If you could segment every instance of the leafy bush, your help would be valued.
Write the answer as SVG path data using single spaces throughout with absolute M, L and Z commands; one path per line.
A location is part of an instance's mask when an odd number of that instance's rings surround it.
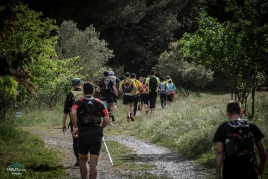
M 169 47 L 169 51 L 168 52 L 166 51 L 160 55 L 159 60 L 159 62 L 157 68 L 157 72 L 163 76 L 170 75 L 174 83 L 182 86 L 188 89 L 194 87 L 198 88 L 202 88 L 206 86 L 207 84 L 213 80 L 213 75 L 214 73 L 210 70 L 205 69 L 203 66 L 198 65 L 198 66 L 193 63 L 190 63 L 184 60 L 183 56 L 178 51 L 176 48 L 176 43 L 171 43 Z
M 110 58 L 114 57 L 113 51 L 107 48 L 107 43 L 103 40 L 99 40 L 99 33 L 96 32 L 92 24 L 83 31 L 79 30 L 74 22 L 70 21 L 64 21 L 61 25 L 58 30 L 58 43 L 56 49 L 58 55 L 60 59 L 68 58 L 79 57 L 77 65 L 82 68 L 80 74 L 84 76 L 88 79 L 92 81 L 95 79 L 100 77 L 105 69 L 103 66 Z

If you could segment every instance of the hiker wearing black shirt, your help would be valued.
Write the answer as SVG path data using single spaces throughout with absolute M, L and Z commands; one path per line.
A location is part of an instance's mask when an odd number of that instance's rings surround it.
M 110 79 L 108 71 L 103 72 L 104 78 L 100 80 L 96 89 L 96 92 L 101 92 L 101 100 L 105 102 L 104 103 L 106 106 L 110 114 L 111 114 L 110 110 L 113 103 L 113 95 L 118 96 L 118 92 L 116 88 L 116 86 L 113 80 Z
M 71 81 L 72 85 L 72 90 L 70 91 L 66 97 L 66 99 L 64 105 L 64 112 L 62 122 L 63 120 L 62 127 L 62 131 L 65 132 L 66 132 L 67 129 L 66 124 L 67 118 L 71 111 L 71 108 L 77 97 L 78 98 L 83 97 L 83 92 L 81 86 L 82 82 L 81 79 L 77 78 L 73 78 Z M 76 158 L 75 166 L 79 166 L 79 162 L 78 145 L 77 138 L 74 138 L 73 136 L 73 151 Z M 73 125 L 71 121 L 71 119 L 68 128 L 70 125 L 71 133 L 73 130 Z
M 229 122 L 225 122 L 221 124 L 218 128 L 216 132 L 213 140 L 216 144 L 216 179 L 257 179 L 259 175 L 263 173 L 264 169 L 265 162 L 266 156 L 266 152 L 262 141 L 263 135 L 259 129 L 254 123 L 244 120 L 240 119 L 243 112 L 241 108 L 241 103 L 237 101 L 230 101 L 227 105 L 227 114 L 229 118 Z M 247 141 L 245 146 L 248 146 L 252 137 L 252 146 L 245 149 L 241 147 L 243 143 L 239 145 L 232 141 L 232 137 L 234 138 L 240 134 L 238 133 L 232 133 L 227 131 L 233 131 L 240 126 L 244 127 L 238 130 L 241 133 L 248 130 L 248 136 L 252 136 L 250 139 L 249 137 L 245 140 Z M 257 172 L 254 166 L 258 164 L 254 162 L 255 156 L 253 148 L 254 142 L 258 151 L 260 162 L 258 166 L 257 165 Z M 222 163 L 223 165 L 223 173 L 221 177 L 221 173 Z M 234 147 L 233 145 L 230 145 L 234 143 L 238 147 Z M 240 148 L 242 150 L 236 150 Z M 247 136 L 246 134 L 242 136 Z
M 98 164 L 98 160 L 101 147 L 101 142 L 103 135 L 103 129 L 108 125 L 109 121 L 109 117 L 108 112 L 103 102 L 98 99 L 93 97 L 94 93 L 94 86 L 92 82 L 88 82 L 83 85 L 84 97 L 75 102 L 72 108 L 71 115 L 74 128 L 73 132 L 73 136 L 78 139 L 78 147 L 80 160 L 79 161 L 80 171 L 82 179 L 96 179 L 98 171 L 97 168 Z M 88 162 L 90 166 L 88 168 Z M 90 156 L 87 154 L 90 153 Z

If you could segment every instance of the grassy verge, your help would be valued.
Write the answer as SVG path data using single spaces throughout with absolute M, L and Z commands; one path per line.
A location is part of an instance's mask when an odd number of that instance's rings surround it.
M 135 136 L 156 144 L 167 147 L 172 150 L 183 154 L 189 158 L 195 160 L 211 169 L 214 173 L 215 163 L 214 164 L 215 156 L 215 145 L 212 141 L 217 127 L 223 122 L 228 120 L 225 113 L 226 105 L 230 98 L 230 94 L 222 95 L 202 94 L 202 97 L 198 97 L 191 95 L 188 97 L 181 96 L 177 98 L 173 105 L 168 106 L 164 109 L 158 109 L 153 113 L 146 115 L 142 114 L 137 116 L 136 122 L 126 122 L 124 114 L 122 113 L 123 122 L 121 126 L 107 129 L 107 135 L 118 135 L 123 134 Z M 254 123 L 258 125 L 265 136 L 264 143 L 268 150 L 268 142 L 267 138 L 268 134 L 268 105 L 267 101 L 268 95 L 267 93 L 257 93 L 256 109 L 257 113 L 254 119 Z M 260 178 L 268 178 L 268 171 L 267 169 Z M 268 164 L 264 167 L 268 169 Z M 123 111 L 124 107 L 119 109 Z
M 109 151 L 111 155 L 113 162 L 114 166 L 113 164 L 112 170 L 119 174 L 123 178 L 143 179 L 156 178 L 153 174 L 149 173 L 149 169 L 150 170 L 155 167 L 154 165 L 137 162 L 137 158 L 138 156 L 129 148 L 115 141 L 106 141 L 108 148 L 109 146 Z M 104 145 L 102 145 L 101 153 L 102 152 L 107 152 Z
M 32 178 L 58 178 L 64 174 L 63 168 L 59 165 L 58 161 L 62 159 L 60 154 L 58 152 L 44 148 L 45 144 L 39 137 L 33 136 L 26 132 L 9 125 L 0 124 L 0 137 L 1 135 L 0 144 L 0 157 L 1 155 L 0 164 L 0 176 L 7 179 L 14 178 L 25 178 L 23 179 Z M 25 171 L 21 171 L 19 175 L 15 175 L 13 171 L 6 171 L 14 167 L 9 165 L 16 164 L 14 163 L 18 163 L 24 166 Z
M 215 144 L 211 141 L 217 128 L 222 122 L 228 120 L 225 113 L 226 104 L 230 98 L 230 94 L 222 95 L 202 94 L 202 98 L 191 95 L 187 97 L 181 96 L 176 98 L 174 104 L 163 109 L 158 108 L 155 112 L 148 115 L 139 112 L 135 122 L 127 122 L 124 111 L 124 107 L 120 100 L 119 109 L 115 114 L 116 118 L 116 122 L 114 126 L 105 128 L 104 136 L 121 135 L 132 135 L 156 144 L 167 147 L 172 150 L 182 153 L 190 159 L 194 159 L 210 168 L 214 172 Z M 57 166 L 57 162 L 61 157 L 59 153 L 47 150 L 43 148 L 44 144 L 41 140 L 28 134 L 28 133 L 5 126 L 0 126 L 0 154 L 1 156 L 0 161 L 1 171 L 0 175 L 9 178 L 14 176 L 4 170 L 9 165 L 16 162 L 25 165 L 29 178 L 54 178 L 46 176 L 59 176 L 63 173 L 61 166 Z M 136 157 L 132 154 L 130 149 L 114 141 L 107 141 L 108 146 L 114 160 L 114 164 L 113 169 L 119 171 L 130 169 L 134 171 L 143 170 L 141 175 L 135 177 L 136 178 L 154 178 L 148 171 L 154 166 L 135 163 L 132 159 Z M 62 114 L 59 109 L 63 106 L 59 106 L 52 111 L 48 110 L 35 110 L 28 112 L 23 112 L 22 118 L 15 118 L 14 123 L 21 127 L 61 127 Z M 258 125 L 265 136 L 264 141 L 265 146 L 268 150 L 268 105 L 267 101 L 268 97 L 268 93 L 257 93 L 256 109 L 257 113 L 254 122 Z M 121 173 L 126 178 L 134 178 L 133 173 Z M 261 177 L 261 179 L 268 178 L 268 169 Z M 264 168 L 268 168 L 268 163 Z M 103 145 L 102 150 L 105 150 Z M 159 106 L 159 100 L 157 105 Z

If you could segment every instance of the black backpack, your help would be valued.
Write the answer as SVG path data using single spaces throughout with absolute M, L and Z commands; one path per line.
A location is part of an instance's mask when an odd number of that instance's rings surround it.
M 82 126 L 96 125 L 100 125 L 101 121 L 101 117 L 102 117 L 99 113 L 99 112 L 101 109 L 100 101 L 96 98 L 90 97 L 92 98 L 86 98 L 86 97 L 81 100 L 80 99 L 77 103 L 82 107 L 81 110 L 79 110 L 77 115 L 78 119 L 78 124 Z
M 101 90 L 102 96 L 106 97 L 108 96 L 112 96 L 113 92 L 112 85 L 111 86 L 112 80 L 109 78 L 103 78 L 102 82 L 102 86 Z
M 157 81 L 156 77 L 150 77 L 149 84 L 149 90 L 152 91 L 156 91 L 158 84 L 157 86 Z
M 249 128 L 249 122 L 245 120 L 238 120 L 236 121 L 230 121 L 226 123 L 224 128 L 225 144 L 225 156 L 230 159 L 236 159 L 242 156 L 248 155 L 254 157 L 255 159 L 254 150 L 254 143 L 255 145 L 254 137 Z

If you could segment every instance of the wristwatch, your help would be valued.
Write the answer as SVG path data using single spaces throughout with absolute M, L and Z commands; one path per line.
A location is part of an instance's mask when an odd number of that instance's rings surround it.
M 74 130 L 78 130 L 78 127 L 73 127 Z

